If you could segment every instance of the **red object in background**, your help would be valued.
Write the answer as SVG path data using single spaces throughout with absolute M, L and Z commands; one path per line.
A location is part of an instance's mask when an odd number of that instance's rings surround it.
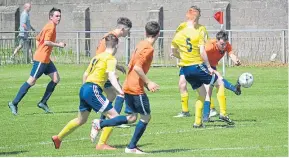
M 223 24 L 223 12 L 221 11 L 219 11 L 214 14 L 214 18 L 221 24 Z

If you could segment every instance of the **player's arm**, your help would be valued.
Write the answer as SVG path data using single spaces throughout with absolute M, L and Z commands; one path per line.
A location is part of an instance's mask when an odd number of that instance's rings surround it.
M 158 85 L 150 80 L 149 79 L 145 74 L 142 68 L 138 66 L 134 66 L 133 70 L 134 68 L 134 70 L 138 75 L 144 82 L 146 87 L 149 91 L 154 92 L 158 90 L 159 89 L 159 85 Z
M 205 47 L 205 44 L 207 40 L 208 36 L 207 32 L 205 27 L 201 30 L 200 31 L 200 37 L 199 42 L 200 54 L 204 62 L 211 74 L 215 72 L 216 71 L 212 69 L 209 62 Z
M 108 66 L 106 71 L 108 74 L 108 78 L 111 83 L 115 89 L 120 93 L 118 94 L 124 95 L 124 92 L 122 90 L 122 88 L 121 88 L 117 79 L 117 77 L 115 73 L 117 62 L 115 59 L 113 60 L 108 60 L 107 63 Z
M 236 66 L 240 66 L 241 64 L 241 62 L 238 58 L 233 52 L 232 50 L 229 54 L 229 56 L 235 64 Z
M 159 85 L 158 85 L 150 80 L 149 79 L 144 72 L 142 68 L 142 67 L 144 63 L 147 59 L 145 58 L 147 58 L 147 54 L 150 54 L 151 50 L 152 52 L 153 50 L 148 49 L 143 51 L 148 51 L 147 53 L 143 52 L 139 54 L 138 59 L 134 67 L 133 68 L 133 69 L 142 80 L 145 84 L 146 87 L 149 91 L 154 92 L 158 90 L 159 89 Z
M 82 81 L 83 85 L 86 81 L 88 76 L 88 73 L 86 72 L 84 72 Z
M 175 57 L 179 59 L 181 59 L 180 54 L 177 48 L 175 48 L 172 44 L 171 48 L 171 52 L 170 56 Z
M 62 48 L 66 46 L 66 44 L 62 42 L 57 42 L 59 43 L 53 42 L 52 41 L 53 31 L 52 29 L 48 29 L 45 34 L 44 41 L 44 45 L 49 46 L 55 47 L 59 47 Z
M 178 50 L 178 45 L 176 41 L 176 37 L 174 37 L 171 43 L 171 52 L 170 56 L 175 57 L 179 59 L 181 59 L 180 54 Z
M 97 61 L 97 60 L 95 57 L 91 59 L 90 63 L 87 68 L 83 75 L 82 79 L 83 85 L 85 83 L 90 72 L 93 71 L 94 66 Z
M 227 44 L 227 50 L 226 50 L 229 56 L 235 64 L 237 66 L 241 65 L 241 63 L 237 56 L 235 55 L 233 49 L 232 51 L 232 47 L 230 43 L 228 41 Z

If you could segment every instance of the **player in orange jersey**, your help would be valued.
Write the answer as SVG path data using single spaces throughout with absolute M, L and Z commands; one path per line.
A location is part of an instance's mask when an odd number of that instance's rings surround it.
M 134 134 L 129 144 L 125 150 L 126 153 L 143 154 L 144 152 L 137 147 L 137 143 L 141 137 L 145 130 L 147 125 L 149 122 L 151 117 L 150 114 L 150 105 L 149 100 L 145 92 L 144 87 L 148 87 L 149 91 L 154 92 L 158 90 L 159 86 L 155 83 L 150 80 L 146 75 L 148 73 L 150 66 L 152 62 L 154 50 L 153 45 L 159 36 L 160 27 L 157 22 L 152 21 L 147 23 L 145 27 L 146 33 L 146 38 L 138 43 L 134 52 L 130 60 L 129 65 L 128 73 L 125 80 L 123 87 L 125 101 L 131 110 L 131 114 L 128 114 L 128 118 L 129 118 L 135 122 L 139 113 L 140 115 L 140 119 L 136 126 Z M 106 139 L 104 141 L 106 142 L 112 130 L 108 131 L 103 131 L 103 134 L 106 135 Z M 105 149 L 116 149 L 111 147 Z
M 58 47 L 62 48 L 66 46 L 66 44 L 62 42 L 56 42 L 56 25 L 60 24 L 61 16 L 61 10 L 56 8 L 52 8 L 49 12 L 49 21 L 42 30 L 36 38 L 37 48 L 33 60 L 33 66 L 31 71 L 30 76 L 26 82 L 21 86 L 19 91 L 17 95 L 13 101 L 8 103 L 8 106 L 13 114 L 16 115 L 18 114 L 18 104 L 28 91 L 30 87 L 32 87 L 36 82 L 38 78 L 42 76 L 42 74 L 48 75 L 51 79 L 47 86 L 45 93 L 41 100 L 37 106 L 42 109 L 47 113 L 51 112 L 48 107 L 47 102 L 54 90 L 56 86 L 60 79 L 58 72 L 54 64 L 50 59 L 50 55 L 52 51 L 53 47 Z
M 241 65 L 241 63 L 237 56 L 233 52 L 231 44 L 228 41 L 228 34 L 224 31 L 219 31 L 216 35 L 216 39 L 209 40 L 206 44 L 205 47 L 209 62 L 211 66 L 214 70 L 217 70 L 217 66 L 219 61 L 224 57 L 225 53 L 227 53 L 234 63 L 237 66 Z M 229 117 L 226 112 L 226 104 L 225 89 L 224 85 L 220 85 L 216 82 L 215 87 L 216 85 L 217 91 L 217 98 L 220 108 L 220 113 L 219 118 L 229 124 L 234 124 L 234 123 Z M 211 105 L 210 116 L 211 117 L 218 114 L 217 113 L 215 109 Z
M 117 21 L 117 25 L 115 29 L 106 34 L 101 40 L 98 45 L 96 51 L 96 55 L 100 53 L 104 52 L 105 48 L 105 37 L 109 34 L 114 34 L 117 38 L 122 37 L 126 37 L 129 33 L 130 30 L 132 26 L 132 23 L 128 18 L 124 17 L 119 17 Z M 119 95 L 118 94 L 111 84 L 109 80 L 105 83 L 104 92 L 106 93 L 107 97 L 110 102 L 113 102 L 115 98 L 116 98 L 116 104 L 115 109 L 116 107 L 117 112 L 120 112 L 121 111 L 124 100 L 123 96 Z M 125 68 L 123 66 L 119 65 L 116 66 L 117 69 L 125 74 L 126 72 Z M 117 99 L 116 97 L 117 96 Z

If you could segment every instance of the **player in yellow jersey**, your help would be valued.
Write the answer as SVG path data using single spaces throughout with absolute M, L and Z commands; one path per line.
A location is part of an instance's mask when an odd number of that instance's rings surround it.
M 182 112 L 175 116 L 173 117 L 189 117 L 191 116 L 189 112 L 188 104 L 189 96 L 187 88 L 186 83 L 187 82 L 184 75 L 183 70 L 184 69 L 180 68 L 179 77 L 179 88 L 181 96 L 181 98 Z M 180 24 L 176 30 L 175 34 L 187 27 L 187 22 L 184 22 Z M 200 11 L 201 10 L 194 6 L 195 8 L 199 10 L 200 13 Z M 204 37 L 207 38 L 204 40 L 207 40 L 208 37 Z M 207 34 L 207 31 L 204 32 Z
M 181 68 L 181 70 L 184 74 L 185 79 L 191 84 L 192 88 L 197 90 L 198 96 L 195 107 L 195 122 L 193 126 L 197 128 L 199 127 L 203 127 L 202 120 L 202 112 L 204 105 L 205 101 L 210 104 L 210 96 L 206 93 L 210 90 L 203 85 L 213 83 L 218 79 L 215 75 L 211 75 L 214 71 L 210 66 L 208 62 L 207 56 L 205 53 L 205 43 L 208 35 L 205 27 L 199 24 L 198 25 L 198 21 L 200 16 L 200 9 L 196 6 L 192 6 L 187 12 L 186 16 L 187 18 L 187 24 L 183 29 L 176 33 L 172 41 L 172 52 L 174 56 L 180 59 L 179 65 Z
M 54 143 L 56 149 L 59 149 L 62 140 L 68 135 L 80 126 L 84 124 L 87 120 L 90 113 L 92 109 L 96 112 L 100 112 L 104 114 L 109 119 L 105 120 L 98 120 L 93 122 L 94 126 L 92 138 L 95 138 L 101 128 L 109 127 L 127 123 L 132 121 L 125 116 L 120 116 L 112 106 L 111 102 L 102 94 L 105 82 L 109 79 L 111 83 L 120 94 L 124 95 L 124 93 L 119 85 L 116 77 L 115 72 L 117 61 L 114 56 L 117 49 L 118 39 L 115 35 L 111 34 L 105 37 L 106 43 L 106 47 L 105 52 L 98 55 L 93 58 L 83 76 L 83 84 L 80 90 L 79 95 L 80 99 L 79 112 L 78 117 L 70 121 L 62 130 L 58 135 L 52 136 L 52 140 Z
M 197 90 L 198 94 L 198 98 L 196 104 L 195 120 L 194 127 L 202 127 L 202 111 L 204 106 L 206 109 L 210 109 L 210 101 L 212 85 L 217 81 L 219 85 L 224 84 L 226 88 L 230 89 L 236 93 L 240 94 L 240 89 L 234 86 L 226 80 L 222 78 L 222 76 L 210 66 L 207 55 L 205 49 L 205 43 L 207 39 L 207 33 L 206 28 L 198 23 L 200 15 L 200 10 L 197 6 L 192 6 L 189 10 L 186 15 L 188 20 L 186 26 L 179 30 L 175 35 L 172 42 L 172 52 L 174 56 L 180 59 L 179 66 L 181 67 L 180 71 L 184 76 L 186 80 L 191 84 L 192 88 Z M 204 112 L 204 121 L 208 121 L 209 110 Z

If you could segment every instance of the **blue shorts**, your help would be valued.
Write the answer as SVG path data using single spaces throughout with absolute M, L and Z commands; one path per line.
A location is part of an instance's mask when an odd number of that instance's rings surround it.
M 97 84 L 91 83 L 87 83 L 83 84 L 80 90 L 79 95 L 80 100 L 79 111 L 81 112 L 85 111 L 89 111 L 90 112 L 92 108 L 95 112 L 104 112 L 109 110 L 113 108 L 113 107 L 110 101 L 102 94 L 102 90 Z
M 128 107 L 133 113 L 139 113 L 143 115 L 149 115 L 151 111 L 150 112 L 150 107 L 149 100 L 146 94 L 134 95 L 129 94 L 125 93 L 125 101 Z
M 183 71 L 186 79 L 191 85 L 193 89 L 197 89 L 203 85 L 204 84 L 214 84 L 217 79 L 217 76 L 215 75 L 211 75 L 208 70 L 207 66 L 203 64 L 196 64 L 198 65 L 185 66 L 183 67 Z
M 57 72 L 57 70 L 53 62 L 51 60 L 50 63 L 42 63 L 37 61 L 33 61 L 33 65 L 30 75 L 31 76 L 37 79 L 37 78 L 41 77 L 43 73 L 46 75 L 51 74 L 49 73 Z
M 184 72 L 182 67 L 181 67 L 179 72 L 179 76 L 184 75 Z M 217 70 L 216 67 L 212 66 L 211 65 L 212 69 Z

